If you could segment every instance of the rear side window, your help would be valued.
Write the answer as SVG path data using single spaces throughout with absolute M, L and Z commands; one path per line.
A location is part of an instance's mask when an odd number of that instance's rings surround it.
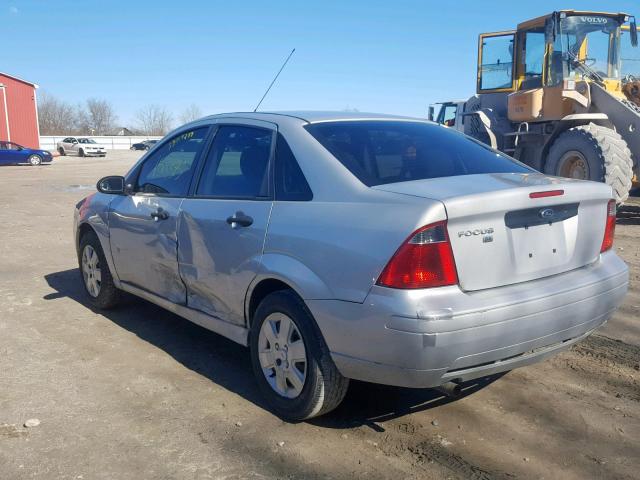
M 196 160 L 203 147 L 208 127 L 204 127 L 183 132 L 165 143 L 144 162 L 140 171 L 137 190 L 141 192 L 182 196 L 186 196 L 193 173 Z
M 272 131 L 260 128 L 241 126 L 221 126 L 218 130 L 200 178 L 197 190 L 197 195 L 233 198 L 241 198 L 264 197 L 268 196 L 268 167 L 271 154 L 272 136 Z
M 342 121 L 312 124 L 305 127 L 314 137 L 365 185 L 370 186 L 399 182 L 443 177 L 489 173 L 530 173 L 534 171 L 520 163 L 480 143 L 441 126 L 425 123 L 393 121 Z
M 313 194 L 303 173 L 300 168 L 294 155 L 282 134 L 278 134 L 276 146 L 275 183 L 276 200 L 287 201 L 308 201 L 313 198 Z

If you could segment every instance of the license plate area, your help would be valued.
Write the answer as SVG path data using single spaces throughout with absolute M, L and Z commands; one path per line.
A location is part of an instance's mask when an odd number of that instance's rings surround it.
M 578 215 L 578 211 L 579 203 L 569 203 L 571 204 L 556 205 L 545 207 L 538 207 L 512 211 L 505 213 L 505 224 L 507 228 L 514 229 L 525 229 L 536 226 L 555 223 L 564 221 Z
M 554 270 L 567 264 L 573 257 L 576 245 L 578 221 L 578 203 L 541 207 L 508 212 L 505 216 L 505 223 L 512 248 L 512 257 L 517 272 L 521 274 L 529 274 L 535 272 L 546 272 Z

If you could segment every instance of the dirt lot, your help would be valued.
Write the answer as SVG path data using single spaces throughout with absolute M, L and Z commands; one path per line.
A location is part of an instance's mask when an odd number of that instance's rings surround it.
M 631 267 L 631 289 L 623 306 L 603 329 L 567 352 L 548 361 L 470 386 L 465 397 L 451 402 L 432 391 L 390 388 L 354 382 L 343 405 L 334 413 L 309 423 L 287 425 L 264 408 L 252 377 L 246 349 L 143 301 L 132 300 L 127 307 L 104 314 L 89 309 L 80 284 L 72 238 L 72 210 L 78 199 L 91 192 L 100 175 L 124 173 L 139 155 L 127 152 L 110 152 L 106 159 L 61 158 L 44 167 L 2 167 L 0 175 L 0 479 L 42 478 L 49 479 L 369 478 L 421 479 L 460 478 L 482 479 L 499 478 L 638 478 L 640 459 L 640 201 L 620 215 L 615 247 Z M 24 421 L 39 418 L 40 426 L 23 428 Z

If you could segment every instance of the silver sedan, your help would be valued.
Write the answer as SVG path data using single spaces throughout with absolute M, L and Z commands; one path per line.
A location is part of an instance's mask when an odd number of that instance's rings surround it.
M 302 420 L 329 412 L 343 400 L 350 379 L 409 387 L 436 387 L 453 394 L 462 382 L 537 362 L 572 345 L 603 324 L 617 307 L 628 289 L 628 269 L 612 248 L 616 208 L 609 185 L 549 177 L 452 130 L 422 120 L 379 115 L 315 112 L 219 114 L 182 126 L 164 138 L 124 176 L 105 177 L 98 182 L 98 191 L 78 203 L 75 214 L 75 232 L 81 276 L 89 298 L 99 308 L 115 307 L 123 291 L 142 297 L 249 348 L 257 383 L 275 412 L 288 420 Z

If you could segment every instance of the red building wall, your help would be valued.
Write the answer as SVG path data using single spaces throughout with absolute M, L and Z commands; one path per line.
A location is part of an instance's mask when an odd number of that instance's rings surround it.
M 0 139 L 11 141 L 30 148 L 39 148 L 39 135 L 36 99 L 36 85 L 5 74 L 0 73 L 0 83 L 5 87 L 0 89 Z M 8 132 L 6 127 L 8 117 Z

